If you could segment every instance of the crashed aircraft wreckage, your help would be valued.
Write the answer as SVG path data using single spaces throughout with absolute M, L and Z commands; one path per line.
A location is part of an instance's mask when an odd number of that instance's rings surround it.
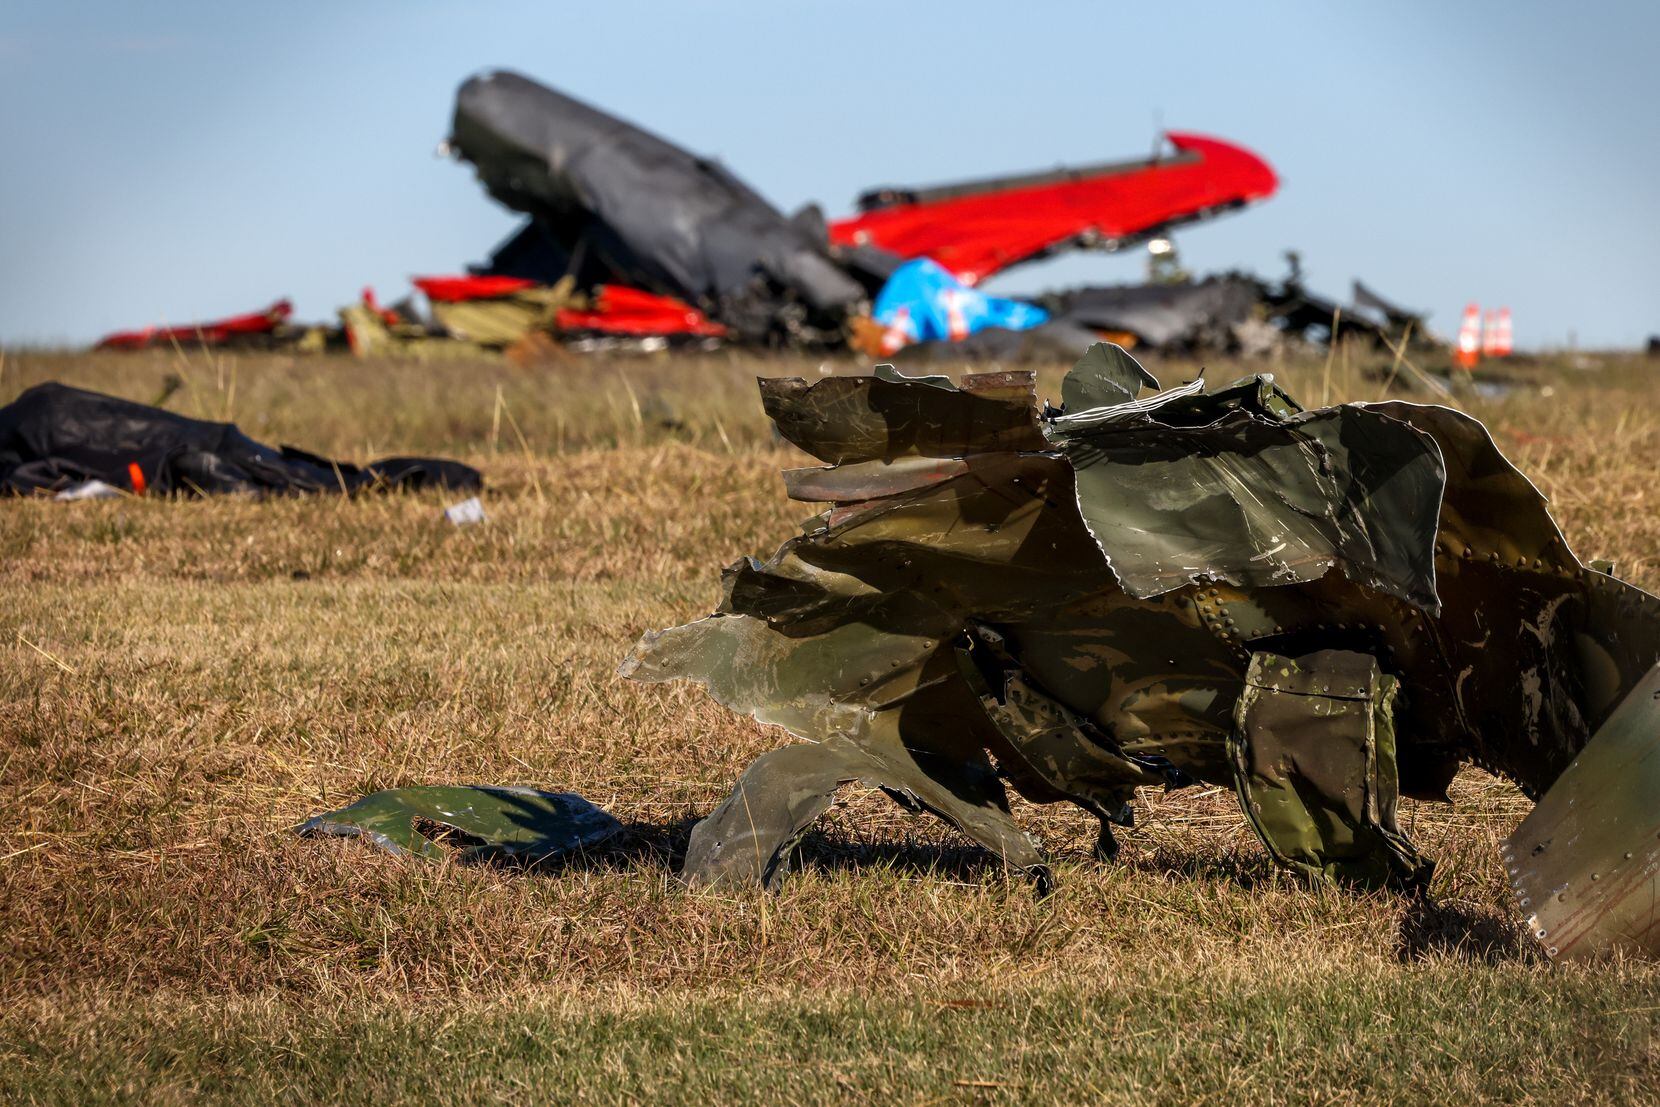
M 136 330 L 115 332 L 102 337 L 95 346 L 99 349 L 120 350 L 139 350 L 185 343 L 198 343 L 209 346 L 268 348 L 297 343 L 303 331 L 290 325 L 293 308 L 289 300 L 283 298 L 264 310 L 203 322 L 169 327 L 151 326 Z
M 814 204 L 788 217 L 713 158 L 698 155 L 603 110 L 510 71 L 487 71 L 466 81 L 458 91 L 445 148 L 472 166 L 489 196 L 529 219 L 485 262 L 464 275 L 415 278 L 432 311 L 424 318 L 406 301 L 382 310 L 370 294 L 340 310 L 340 328 L 292 325 L 286 300 L 265 311 L 186 327 L 150 328 L 107 336 L 99 345 L 119 350 L 181 343 L 320 351 L 345 346 L 361 356 L 384 352 L 424 357 L 513 349 L 523 339 L 530 354 L 550 336 L 578 348 L 603 349 L 637 342 L 650 348 L 729 341 L 753 346 L 840 347 L 902 266 L 929 260 L 966 288 L 1014 266 L 1072 249 L 1119 250 L 1273 196 L 1279 181 L 1270 166 L 1253 152 L 1221 140 L 1188 133 L 1166 133 L 1169 149 L 1147 159 L 1100 163 L 927 186 L 890 186 L 866 191 L 853 215 L 829 222 Z M 1010 325 L 988 319 L 970 327 Z
M 1190 133 L 1167 132 L 1174 154 L 1150 159 L 1059 168 L 1045 172 L 926 187 L 888 187 L 869 191 L 858 200 L 859 214 L 829 224 L 830 239 L 841 248 L 876 248 L 909 260 L 928 256 L 971 286 L 1010 267 L 1073 249 L 1121 250 L 1185 224 L 1207 219 L 1271 197 L 1278 188 L 1278 178 L 1266 162 L 1246 149 L 1218 139 Z
M 531 218 L 476 274 L 553 284 L 567 276 L 584 289 L 604 284 L 636 288 L 682 301 L 749 343 L 840 345 L 847 325 L 905 261 L 930 257 L 968 286 L 1015 265 L 1068 249 L 1122 249 L 1177 225 L 1203 220 L 1270 197 L 1279 183 L 1267 163 L 1242 147 L 1195 134 L 1169 134 L 1174 154 L 1133 162 L 1105 163 L 933 186 L 875 188 L 860 198 L 856 215 L 828 223 L 815 206 L 787 217 L 713 158 L 696 155 L 613 115 L 512 72 L 491 71 L 467 80 L 458 93 L 448 148 L 473 166 L 491 197 Z
M 293 325 L 287 300 L 260 312 L 180 327 L 154 327 L 109 335 L 100 347 L 132 350 L 177 344 L 438 357 L 506 351 L 518 360 L 535 360 L 554 342 L 579 350 L 706 347 L 723 342 L 764 346 L 853 347 L 884 358 L 915 344 L 910 359 L 1040 360 L 1098 338 L 1187 352 L 1204 349 L 1260 352 L 1278 336 L 1426 341 L 1421 318 L 1356 285 L 1354 303 L 1340 306 L 1303 288 L 1298 270 L 1277 286 L 1236 273 L 1207 280 L 1061 291 L 1028 303 L 984 296 L 975 287 L 993 274 L 1070 249 L 1121 250 L 1273 196 L 1279 180 L 1267 162 L 1242 146 L 1192 133 L 1167 132 L 1168 149 L 1146 159 L 1092 164 L 928 186 L 890 186 L 866 191 L 850 216 L 828 222 L 815 205 L 788 217 L 723 166 L 573 97 L 511 72 L 489 71 L 467 80 L 457 93 L 446 149 L 472 166 L 489 196 L 529 218 L 488 260 L 463 275 L 413 278 L 430 311 L 422 314 L 409 297 L 383 310 L 370 292 L 340 310 L 340 327 Z
M 705 620 L 645 635 L 620 670 L 637 681 L 697 680 L 721 703 L 806 739 L 762 755 L 691 836 L 682 876 L 696 886 L 774 885 L 788 869 L 793 847 L 845 783 L 875 786 L 912 811 L 931 811 L 1043 886 L 1050 880 L 1044 856 L 1010 814 L 1007 787 L 1037 803 L 1071 801 L 1100 819 L 1097 855 L 1110 859 L 1138 787 L 1230 786 L 1274 861 L 1311 879 L 1422 887 L 1432 868 L 1396 819 L 1399 796 L 1441 800 L 1460 764 L 1472 763 L 1511 780 L 1540 804 L 1506 844 L 1506 861 L 1532 932 L 1553 958 L 1624 946 L 1660 954 L 1652 902 L 1660 866 L 1660 600 L 1574 557 L 1533 485 L 1505 460 L 1480 422 L 1447 408 L 1393 402 L 1304 410 L 1267 376 L 1206 393 L 1201 381 L 1139 399 L 1156 382 L 1121 348 L 1095 345 L 1063 383 L 1063 408 L 1036 408 L 1031 373 L 909 378 L 883 366 L 873 376 L 761 380 L 763 404 L 783 437 L 825 464 L 783 474 L 791 497 L 830 505 L 767 561 L 743 559 L 725 570 L 720 607 Z

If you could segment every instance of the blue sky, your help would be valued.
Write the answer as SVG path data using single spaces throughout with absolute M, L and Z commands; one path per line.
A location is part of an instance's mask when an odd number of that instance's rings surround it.
M 390 300 L 413 274 L 455 271 L 486 254 L 516 221 L 484 196 L 465 166 L 436 158 L 457 84 L 480 68 L 512 67 L 707 154 L 716 155 L 786 211 L 815 199 L 836 215 L 863 189 L 1138 155 L 1150 147 L 1156 122 L 1236 140 L 1262 153 L 1280 172 L 1283 190 L 1269 202 L 1178 236 L 1188 268 L 1282 272 L 1282 250 L 1300 248 L 1311 285 L 1342 296 L 1355 276 L 1451 331 L 1466 300 L 1512 306 L 1520 344 L 1632 346 L 1660 328 L 1660 66 L 1660 4 L 1238 4 L 731 2 L 536 4 L 497 1 L 251 4 L 3 1 L 0 28 L 0 342 L 86 341 L 109 329 L 246 311 L 288 294 L 305 318 L 324 318 L 370 283 Z M 1012 273 L 990 286 L 1007 290 L 1139 280 L 1141 256 L 1080 255 Z

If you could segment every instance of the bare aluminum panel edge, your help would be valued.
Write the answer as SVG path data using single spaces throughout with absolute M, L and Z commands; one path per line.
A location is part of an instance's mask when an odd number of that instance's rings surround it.
M 1639 681 L 1502 847 L 1505 864 L 1530 933 L 1553 959 L 1583 958 L 1619 948 L 1650 956 L 1660 955 L 1660 664 Z

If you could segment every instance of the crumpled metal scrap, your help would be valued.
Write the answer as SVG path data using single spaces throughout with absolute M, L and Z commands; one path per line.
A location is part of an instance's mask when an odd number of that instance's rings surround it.
M 696 885 L 774 884 L 796 843 L 841 785 L 858 780 L 942 817 L 1018 870 L 1048 881 L 1042 852 L 1010 815 L 1007 786 L 1036 802 L 1072 801 L 1099 817 L 1105 857 L 1137 787 L 1228 784 L 1273 857 L 1300 872 L 1369 884 L 1425 882 L 1431 869 L 1395 821 L 1398 795 L 1440 799 L 1461 762 L 1504 774 L 1533 797 L 1546 792 L 1660 656 L 1660 599 L 1581 564 L 1566 545 L 1537 490 L 1504 459 L 1481 423 L 1451 409 L 1392 402 L 1304 411 L 1266 375 L 1206 393 L 1202 381 L 1138 400 L 1154 379 L 1121 348 L 1092 347 L 1063 385 L 1064 408 L 1038 410 L 1031 373 L 910 378 L 880 366 L 872 376 L 760 381 L 764 405 L 783 437 L 827 465 L 784 474 L 790 496 L 830 505 L 766 561 L 744 558 L 724 571 L 722 603 L 708 619 L 645 635 L 620 670 L 638 680 L 696 679 L 721 703 L 811 741 L 765 754 L 744 774 L 732 796 L 694 829 L 683 876 Z

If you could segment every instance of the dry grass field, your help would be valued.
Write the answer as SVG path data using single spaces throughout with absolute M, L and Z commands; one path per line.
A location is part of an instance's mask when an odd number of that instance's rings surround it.
M 0 502 L 0 1102 L 964 1102 L 1283 1103 L 1652 1101 L 1660 1076 L 1660 970 L 1642 963 L 1549 966 L 1514 925 L 1495 846 L 1527 807 L 1510 788 L 1475 771 L 1459 778 L 1454 806 L 1407 803 L 1406 822 L 1440 866 L 1429 898 L 1310 890 L 1272 870 L 1225 790 L 1146 795 L 1116 865 L 1090 860 L 1091 821 L 1076 809 L 1017 808 L 1056 859 L 1057 892 L 1042 901 L 938 823 L 851 789 L 804 845 L 804 864 L 776 896 L 689 894 L 671 876 L 690 821 L 718 801 L 746 761 L 780 739 L 684 686 L 634 686 L 613 671 L 639 632 L 701 615 L 715 603 L 719 567 L 744 553 L 770 553 L 808 512 L 785 499 L 775 472 L 799 457 L 773 440 L 753 396 L 756 373 L 820 373 L 818 362 L 719 357 L 581 361 L 551 368 L 168 354 L 123 357 L 11 352 L 0 365 L 0 403 L 36 381 L 57 378 L 152 402 L 177 375 L 171 409 L 238 421 L 254 437 L 354 459 L 397 452 L 453 453 L 485 470 L 487 524 L 454 529 L 435 495 L 270 501 Z M 1469 405 L 1552 500 L 1573 545 L 1650 589 L 1660 585 L 1660 368 L 1605 360 L 1520 367 L 1527 389 Z M 616 845 L 557 871 L 428 865 L 287 832 L 301 818 L 385 786 L 437 782 L 517 783 L 580 791 L 632 825 Z M 1269 365 L 1306 402 L 1379 396 L 1360 356 Z M 1168 385 L 1196 367 L 1148 361 Z M 1221 383 L 1248 370 L 1223 364 L 1207 374 Z M 1058 365 L 1039 391 L 1057 396 Z

